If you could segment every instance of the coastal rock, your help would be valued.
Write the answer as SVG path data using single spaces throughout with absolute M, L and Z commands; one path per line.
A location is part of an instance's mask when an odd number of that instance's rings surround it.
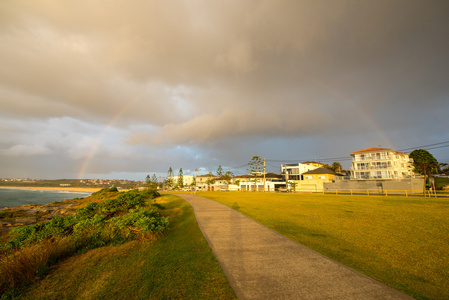
M 0 233 L 4 233 L 9 231 L 19 226 L 30 225 L 39 222 L 46 222 L 50 220 L 56 216 L 64 217 L 75 213 L 76 211 L 77 205 L 72 203 L 73 204 L 65 204 L 57 205 L 53 204 L 39 205 L 25 205 L 14 207 L 6 207 L 0 210 L 14 213 L 15 217 L 4 219 L 0 222 Z
M 11 224 L 14 224 L 16 226 L 26 225 L 30 225 L 35 223 L 37 222 L 37 218 L 28 218 L 24 219 L 17 219 Z

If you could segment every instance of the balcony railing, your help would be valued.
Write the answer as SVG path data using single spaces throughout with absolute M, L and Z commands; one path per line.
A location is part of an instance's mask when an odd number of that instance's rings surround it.
M 359 167 L 356 166 L 350 169 L 354 170 L 371 170 L 386 169 L 393 168 L 393 166 L 390 166 L 386 165 L 388 166 L 371 166 Z
M 394 158 L 390 156 L 386 156 L 388 157 L 369 157 L 359 158 L 361 157 L 357 158 L 358 157 L 354 158 L 353 157 L 353 161 L 376 161 L 389 160 L 393 160 Z

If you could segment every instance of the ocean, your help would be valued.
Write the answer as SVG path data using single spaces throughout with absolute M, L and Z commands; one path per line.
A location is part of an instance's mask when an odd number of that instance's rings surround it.
M 76 198 L 84 198 L 91 195 L 91 192 L 82 192 L 60 191 L 48 190 L 14 189 L 6 189 L 0 188 L 0 209 L 7 207 L 18 206 L 30 204 L 39 204 L 37 205 L 47 204 L 56 201 L 68 200 Z

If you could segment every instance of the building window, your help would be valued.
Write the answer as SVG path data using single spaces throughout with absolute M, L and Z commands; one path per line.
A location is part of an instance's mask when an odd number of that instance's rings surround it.
M 361 179 L 368 179 L 369 177 L 369 172 L 356 172 L 356 178 Z

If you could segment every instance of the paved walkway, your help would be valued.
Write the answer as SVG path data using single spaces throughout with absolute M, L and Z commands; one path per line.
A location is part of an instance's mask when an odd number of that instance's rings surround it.
M 176 194 L 186 200 L 193 206 L 198 223 L 203 233 L 221 265 L 230 283 L 239 299 L 413 299 L 408 296 L 338 263 L 283 236 L 228 207 L 217 202 L 193 195 L 185 194 Z

